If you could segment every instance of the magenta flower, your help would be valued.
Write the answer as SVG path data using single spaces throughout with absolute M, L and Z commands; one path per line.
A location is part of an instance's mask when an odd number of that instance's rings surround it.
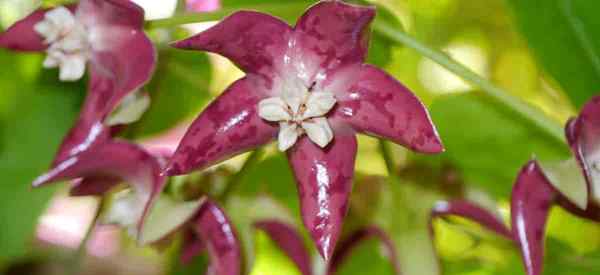
M 511 230 L 506 226 L 500 218 L 484 209 L 467 202 L 439 202 L 432 212 L 432 218 L 451 215 L 460 216 L 474 221 L 494 232 L 514 242 L 520 250 L 525 269 L 528 275 L 541 275 L 543 267 L 545 227 L 551 206 L 560 195 L 548 180 L 542 169 L 536 161 L 531 161 L 523 167 L 518 176 L 512 192 L 511 205 Z
M 304 222 L 323 257 L 330 259 L 339 236 L 342 222 L 347 210 L 347 200 L 351 190 L 357 144 L 355 133 L 363 133 L 389 139 L 418 152 L 438 153 L 443 151 L 443 146 L 424 106 L 407 88 L 380 69 L 363 63 L 367 54 L 369 38 L 369 26 L 375 15 L 374 8 L 351 5 L 338 1 L 323 1 L 309 8 L 293 28 L 271 15 L 248 11 L 236 12 L 205 32 L 174 44 L 177 48 L 215 52 L 230 59 L 246 72 L 246 76 L 233 84 L 201 113 L 188 130 L 166 170 L 166 175 L 177 175 L 204 168 L 277 139 L 280 151 L 286 151 L 298 184 Z
M 89 91 L 83 111 L 77 124 L 73 129 L 56 157 L 55 164 L 88 147 L 101 131 L 101 123 L 127 95 L 141 87 L 151 77 L 156 61 L 156 53 L 153 45 L 143 31 L 144 13 L 140 7 L 128 0 L 82 0 L 78 4 L 65 7 L 61 6 L 51 9 L 38 10 L 12 26 L 0 35 L 0 47 L 18 51 L 47 53 L 43 66 L 47 68 L 60 68 L 59 78 L 64 81 L 72 81 L 81 79 L 87 66 L 89 70 Z

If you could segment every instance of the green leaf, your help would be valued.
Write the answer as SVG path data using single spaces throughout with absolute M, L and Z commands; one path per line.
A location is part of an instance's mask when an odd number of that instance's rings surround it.
M 600 17 L 597 16 L 597 12 L 600 8 L 600 2 L 596 1 L 572 0 L 556 0 L 536 1 L 508 0 L 509 5 L 514 13 L 517 24 L 537 58 L 551 76 L 555 78 L 577 106 L 581 106 L 600 89 L 600 41 L 596 38 L 600 36 Z
M 70 83 L 59 83 L 56 70 L 41 70 L 41 58 L 37 55 L 14 54 L 0 49 L 0 67 L 5 68 L 16 68 L 3 70 L 0 80 L 0 165 L 0 172 L 3 176 L 0 186 L 0 262 L 9 258 L 20 257 L 27 253 L 37 221 L 56 188 L 44 188 L 31 190 L 30 185 L 31 181 L 48 167 L 61 140 L 74 121 L 86 90 L 84 82 Z
M 539 162 L 543 169 L 544 173 L 552 185 L 568 199 L 573 203 L 582 209 L 586 209 L 588 202 L 588 188 L 587 183 L 578 162 L 574 157 L 567 160 L 559 162 Z
M 255 261 L 250 275 L 277 274 L 296 275 L 301 275 L 301 273 L 293 262 L 277 245 L 267 234 L 261 231 L 257 231 L 255 235 Z
M 393 266 L 388 258 L 388 256 L 384 254 L 385 249 L 381 247 L 380 241 L 376 239 L 368 239 L 356 246 L 348 257 L 342 264 L 335 275 L 355 275 L 364 274 L 393 275 L 395 274 Z
M 145 88 L 151 95 L 151 106 L 138 123 L 131 126 L 130 135 L 139 136 L 146 136 L 164 131 L 187 119 L 191 119 L 200 112 L 201 108 L 205 105 L 211 97 L 208 91 L 211 77 L 210 64 L 206 54 L 174 49 L 166 49 L 160 52 L 160 58 L 158 67 L 152 80 Z
M 570 154 L 565 144 L 560 144 L 527 123 L 518 116 L 501 106 L 494 104 L 486 98 L 475 94 L 466 94 L 455 96 L 450 96 L 439 99 L 431 106 L 431 114 L 447 150 L 440 157 L 449 159 L 464 175 L 465 180 L 470 183 L 479 185 L 493 195 L 504 198 L 508 197 L 513 182 L 521 166 L 533 157 L 543 160 L 560 160 L 568 158 Z

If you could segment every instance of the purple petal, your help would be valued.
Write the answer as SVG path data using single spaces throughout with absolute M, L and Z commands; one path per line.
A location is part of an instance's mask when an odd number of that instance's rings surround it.
M 311 275 L 312 273 L 310 258 L 307 248 L 305 246 L 301 236 L 297 233 L 295 229 L 281 222 L 273 220 L 262 221 L 255 224 L 256 227 L 264 231 L 274 240 L 281 250 L 285 252 L 294 262 L 303 275 Z
M 181 257 L 181 262 L 185 265 L 190 264 L 195 257 L 200 254 L 206 251 L 206 246 L 203 240 L 197 237 L 196 233 L 192 231 L 186 231 L 184 237 L 182 250 Z
M 225 56 L 236 64 L 243 70 L 248 73 L 254 73 L 272 76 L 272 71 L 277 62 L 282 62 L 284 53 L 287 47 L 291 29 L 287 24 L 279 19 L 266 14 L 249 11 L 239 11 L 226 18 L 221 22 L 213 27 L 195 36 L 173 44 L 174 47 L 184 49 L 192 49 L 213 52 Z
M 351 190 L 357 146 L 355 134 L 337 133 L 332 142 L 324 150 L 304 136 L 287 154 L 298 185 L 303 220 L 306 227 L 310 233 L 320 253 L 327 261 L 331 258 L 341 231 L 343 221 L 348 209 L 348 201 Z
M 44 42 L 44 38 L 33 29 L 36 24 L 44 19 L 44 14 L 49 10 L 45 9 L 46 10 L 37 10 L 23 19 L 15 23 L 0 35 L 0 47 L 20 51 L 42 51 L 46 50 L 48 46 Z
M 389 139 L 396 143 L 400 144 L 418 152 L 429 153 L 438 153 L 444 150 L 442 143 L 426 109 L 417 97 L 398 81 L 383 71 L 371 65 L 364 65 L 357 71 L 343 71 L 333 76 L 332 83 L 349 83 L 341 90 L 349 92 L 339 92 L 335 95 L 338 101 L 335 117 L 345 121 L 360 132 Z
M 137 194 L 145 204 L 144 211 L 139 223 L 138 230 L 140 230 L 146 216 L 155 199 L 162 189 L 165 182 L 164 178 L 160 176 L 161 167 L 157 159 L 136 145 L 124 142 L 117 142 L 107 142 L 84 151 L 62 162 L 57 165 L 47 173 L 39 177 L 33 182 L 33 186 L 36 187 L 54 182 L 79 178 L 94 178 L 105 177 L 118 178 L 130 184 Z
M 362 242 L 372 238 L 377 238 L 382 242 L 393 265 L 395 274 L 402 274 L 399 262 L 397 261 L 398 257 L 397 251 L 393 241 L 391 239 L 384 231 L 376 227 L 368 227 L 356 231 L 342 242 L 334 255 L 328 268 L 327 274 L 335 274 L 339 268 L 350 255 L 353 250 Z
M 210 12 L 218 10 L 221 6 L 221 1 L 219 0 L 186 0 L 186 6 L 188 11 L 199 12 Z
M 192 124 L 183 138 L 171 160 L 170 164 L 165 172 L 169 175 L 176 175 L 183 174 L 195 169 L 202 169 L 223 160 L 265 144 L 274 139 L 277 133 L 276 125 L 269 124 L 259 117 L 257 111 L 258 102 L 264 97 L 259 91 L 257 84 L 252 78 L 248 77 L 237 81 L 205 109 Z
M 126 94 L 139 88 L 148 81 L 155 67 L 156 59 L 156 51 L 152 43 L 143 31 L 144 17 L 143 9 L 129 0 L 84 0 L 79 3 L 76 13 L 77 18 L 87 26 L 89 32 L 94 34 L 91 39 L 92 49 L 91 65 L 92 85 L 99 83 L 112 90 L 110 96 L 106 94 L 104 99 L 110 112 Z
M 509 228 L 495 215 L 487 210 L 480 207 L 469 202 L 463 201 L 446 202 L 444 201 L 436 204 L 432 211 L 431 219 L 439 217 L 450 216 L 450 215 L 459 216 L 473 221 L 478 223 L 482 226 L 497 233 L 498 234 L 512 240 L 513 236 Z
M 112 188 L 120 183 L 119 179 L 115 177 L 105 176 L 101 176 L 99 177 L 93 177 L 83 178 L 75 180 L 73 184 L 70 189 L 70 196 L 95 196 L 104 194 Z
M 566 127 L 566 132 L 567 140 L 571 148 L 582 168 L 588 184 L 591 199 L 589 203 L 599 203 L 600 191 L 600 173 L 596 167 L 600 167 L 600 143 L 598 138 L 600 135 L 600 95 L 591 99 L 582 109 L 578 117 L 569 121 Z
M 556 197 L 556 192 L 547 180 L 538 164 L 534 160 L 522 168 L 512 192 L 511 205 L 512 228 L 515 240 L 519 243 L 524 264 L 526 270 L 528 275 L 541 275 L 542 273 L 544 254 L 544 241 L 546 224 L 550 209 Z
M 208 250 L 211 261 L 210 270 L 214 271 L 214 274 L 225 275 L 239 275 L 241 271 L 241 251 L 239 241 L 229 220 L 223 211 L 214 203 L 207 201 L 201 208 L 197 219 L 194 223 L 193 228 L 202 238 Z
M 76 12 L 77 19 L 84 23 L 89 28 L 108 27 L 113 26 L 124 27 L 141 30 L 143 28 L 144 20 L 144 10 L 132 1 L 128 0 L 80 0 Z
M 80 118 L 74 127 L 69 132 L 63 140 L 60 146 L 53 162 L 52 167 L 55 167 L 69 158 L 98 145 L 108 142 L 110 139 L 110 132 L 100 121 L 90 121 Z
M 342 1 L 323 1 L 310 7 L 298 21 L 295 27 L 295 36 L 298 47 L 315 56 L 323 69 L 330 70 L 347 65 L 363 63 L 367 55 L 369 40 L 369 26 L 375 15 L 375 7 L 360 6 L 343 3 Z

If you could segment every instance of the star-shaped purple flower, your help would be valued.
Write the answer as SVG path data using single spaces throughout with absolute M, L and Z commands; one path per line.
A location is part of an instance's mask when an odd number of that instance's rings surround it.
M 356 134 L 361 133 L 385 138 L 421 153 L 438 153 L 443 151 L 443 146 L 424 106 L 406 87 L 380 69 L 363 63 L 367 55 L 369 40 L 369 26 L 375 15 L 374 8 L 347 4 L 340 1 L 322 1 L 308 9 L 293 28 L 271 15 L 248 11 L 236 12 L 205 32 L 174 44 L 176 48 L 214 52 L 230 59 L 246 72 L 246 76 L 233 84 L 203 111 L 188 130 L 166 170 L 166 175 L 177 175 L 204 168 L 277 139 L 280 151 L 286 151 L 297 181 L 301 200 L 303 219 L 323 258 L 330 259 L 339 236 L 343 217 L 347 211 L 347 200 L 351 190 L 357 144 Z
M 89 92 L 79 120 L 61 147 L 55 159 L 55 165 L 89 146 L 99 133 L 100 124 L 127 95 L 141 87 L 151 77 L 156 61 L 156 52 L 154 46 L 143 31 L 144 10 L 129 0 L 81 0 L 78 4 L 38 10 L 13 25 L 0 35 L 0 47 L 25 52 L 47 52 L 43 65 L 47 68 L 60 68 L 59 78 L 64 81 L 73 81 L 82 78 L 87 68 L 89 72 Z

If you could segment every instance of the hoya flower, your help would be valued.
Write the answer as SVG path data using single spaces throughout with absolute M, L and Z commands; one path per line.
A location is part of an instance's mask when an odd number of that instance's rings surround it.
M 545 228 L 550 209 L 558 196 L 556 189 L 549 183 L 542 169 L 536 161 L 532 161 L 523 167 L 518 176 L 512 192 L 511 205 L 511 227 L 506 226 L 501 219 L 491 212 L 468 202 L 439 202 L 432 211 L 432 218 L 452 215 L 466 218 L 476 222 L 488 229 L 512 241 L 520 250 L 525 269 L 528 275 L 541 275 L 543 269 Z
M 123 93 L 134 90 L 148 79 L 153 69 L 155 61 L 155 52 L 152 44 L 143 32 L 144 12 L 140 7 L 128 0 L 82 0 L 77 5 L 64 6 L 48 9 L 40 9 L 13 25 L 0 35 L 0 47 L 21 51 L 46 52 L 47 56 L 43 63 L 44 68 L 60 68 L 59 78 L 64 81 L 74 81 L 82 78 L 87 66 L 92 76 L 92 83 L 100 81 L 109 81 L 106 85 L 113 85 Z
M 189 128 L 166 170 L 166 175 L 178 175 L 205 168 L 225 159 L 277 140 L 279 149 L 287 154 L 298 184 L 303 219 L 323 258 L 330 259 L 339 236 L 343 217 L 347 213 L 348 197 L 351 190 L 357 144 L 356 133 L 362 133 L 388 139 L 418 152 L 437 153 L 443 151 L 443 146 L 424 106 L 406 87 L 382 70 L 364 63 L 369 43 L 369 26 L 375 15 L 374 8 L 347 4 L 340 1 L 322 1 L 309 8 L 293 27 L 270 15 L 249 11 L 236 12 L 211 28 L 197 35 L 174 44 L 176 48 L 214 52 L 228 58 L 245 71 L 246 76 L 233 84 L 205 109 Z
M 181 254 L 181 261 L 186 264 L 192 261 L 197 256 L 207 251 L 210 257 L 210 263 L 207 274 L 232 275 L 237 275 L 241 274 L 242 261 L 240 244 L 236 233 L 229 219 L 221 208 L 213 202 L 205 198 L 187 202 L 180 202 L 163 195 L 157 199 L 145 222 L 140 241 L 143 244 L 152 244 L 163 245 L 172 240 L 172 236 L 178 233 L 183 233 L 184 239 Z M 107 213 L 105 221 L 109 223 L 116 224 L 128 229 L 131 233 L 135 228 L 131 221 L 130 213 L 132 209 L 140 211 L 142 210 L 136 202 L 136 196 L 128 192 L 118 193 Z
M 87 67 L 89 72 L 88 94 L 78 121 L 64 140 L 54 162 L 54 166 L 89 147 L 106 132 L 101 130 L 108 116 L 124 101 L 126 106 L 132 105 L 123 99 L 137 90 L 150 78 L 156 64 L 156 53 L 153 45 L 143 31 L 144 13 L 140 7 L 128 0 L 82 0 L 77 5 L 61 6 L 50 9 L 40 9 L 13 25 L 0 35 L 0 47 L 27 52 L 47 52 L 44 67 L 60 67 L 59 79 L 68 81 L 81 79 Z M 119 124 L 124 122 L 112 120 L 108 124 Z

